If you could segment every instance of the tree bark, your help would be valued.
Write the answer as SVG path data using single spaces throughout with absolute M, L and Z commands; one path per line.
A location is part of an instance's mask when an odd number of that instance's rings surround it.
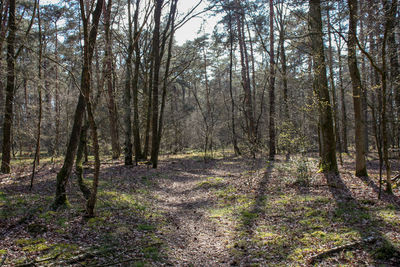
M 80 94 L 75 112 L 73 125 L 63 165 L 57 175 L 56 188 L 56 196 L 51 208 L 55 210 L 62 206 L 68 205 L 66 193 L 66 186 L 72 170 L 74 157 L 78 146 L 79 140 L 85 108 L 85 98 L 84 94 L 90 93 L 90 83 L 91 81 L 90 76 L 91 74 L 90 69 L 96 41 L 98 26 L 102 10 L 103 0 L 97 0 L 96 7 L 92 15 L 92 26 L 89 34 L 88 31 L 88 27 L 84 27 L 84 54 L 82 70 Z M 84 5 L 83 0 L 80 0 L 82 16 L 84 15 Z
M 152 54 L 154 62 L 153 67 L 153 73 L 152 96 L 152 139 L 151 160 L 153 168 L 157 168 L 158 164 L 159 143 L 158 142 L 158 130 L 159 100 L 159 76 L 161 64 L 160 47 L 160 27 L 161 13 L 163 2 L 163 0 L 156 0 L 155 6 L 154 17 L 153 42 L 153 48 Z
M 365 139 L 365 125 L 362 107 L 362 88 L 360 75 L 359 70 L 357 64 L 356 49 L 358 6 L 357 0 L 348 0 L 350 14 L 349 19 L 348 48 L 348 63 L 353 90 L 353 97 L 355 125 L 355 135 L 356 157 L 356 176 L 359 177 L 367 176 L 366 162 Z
M 117 109 L 115 101 L 114 93 L 114 89 L 112 79 L 113 66 L 112 59 L 112 48 L 111 23 L 111 18 L 112 0 L 108 0 L 107 7 L 104 14 L 105 28 L 105 77 L 107 89 L 108 97 L 108 106 L 110 129 L 110 133 L 112 149 L 112 159 L 118 159 L 121 153 L 120 148 L 119 138 L 118 123 Z
M 13 113 L 14 92 L 15 82 L 15 37 L 16 29 L 15 18 L 16 0 L 10 0 L 9 3 L 8 31 L 7 42 L 7 69 L 6 92 L 6 98 L 4 114 L 3 127 L 2 159 L 1 168 L 1 173 L 10 173 L 11 147 L 11 133 Z
M 269 115 L 269 159 L 274 160 L 276 152 L 275 121 L 275 70 L 274 45 L 274 11 L 273 0 L 269 0 L 269 4 L 270 12 L 269 10 L 270 22 L 270 49 L 269 53 L 270 59 L 270 73 L 269 96 L 270 112 Z
M 250 146 L 250 151 L 254 158 L 255 156 L 255 144 L 256 140 L 255 123 L 253 111 L 252 98 L 249 73 L 248 62 L 247 57 L 248 59 L 246 44 L 245 40 L 244 23 L 244 11 L 239 1 L 235 0 L 236 8 L 236 15 L 238 39 L 240 53 L 241 71 L 242 85 L 244 92 L 244 113 L 246 120 L 246 128 L 249 142 Z
M 231 101 L 231 110 L 232 142 L 234 150 L 236 156 L 241 154 L 240 150 L 238 146 L 236 131 L 235 114 L 235 102 L 233 94 L 233 56 L 234 50 L 233 45 L 234 39 L 232 25 L 232 15 L 230 10 L 229 13 L 229 33 L 230 49 L 230 53 L 229 74 L 229 89 Z
M 332 172 L 337 173 L 338 169 L 337 164 L 335 147 L 336 147 L 335 137 L 333 127 L 332 113 L 327 80 L 323 38 L 322 25 L 320 0 L 310 0 L 309 21 L 313 66 L 314 77 L 313 86 L 315 92 L 318 99 L 319 121 L 321 140 L 321 147 L 320 172 Z
M 38 14 L 37 12 L 39 39 L 39 48 L 38 71 L 38 77 L 39 81 L 37 89 L 38 93 L 38 116 L 36 141 L 35 152 L 33 162 L 32 172 L 31 176 L 30 191 L 32 188 L 35 174 L 36 166 L 39 165 L 40 159 L 40 143 L 41 133 L 42 111 L 42 83 L 41 85 L 42 79 L 42 58 L 43 48 L 42 33 L 40 13 L 40 4 L 39 0 L 38 1 L 37 5 L 38 7 Z
M 133 120 L 133 135 L 135 155 L 135 162 L 137 162 L 144 157 L 143 156 L 141 147 L 140 128 L 139 114 L 138 97 L 138 90 L 139 72 L 141 56 L 140 55 L 139 39 L 140 35 L 138 21 L 140 4 L 140 0 L 136 0 L 136 9 L 134 15 L 134 40 L 135 62 L 135 67 L 134 74 L 132 82 L 133 108 L 134 115 Z
M 129 42 L 126 61 L 126 75 L 125 79 L 124 100 L 124 129 L 125 137 L 124 152 L 125 164 L 126 166 L 133 165 L 132 156 L 132 136 L 131 113 L 131 87 L 132 65 L 133 43 L 132 30 L 131 7 L 131 0 L 128 0 L 128 24 L 129 30 L 128 35 Z
M 342 157 L 342 147 L 339 129 L 338 108 L 338 103 L 337 99 L 336 88 L 334 79 L 333 58 L 331 31 L 330 16 L 329 7 L 327 10 L 328 36 L 328 40 L 329 70 L 329 82 L 332 96 L 333 108 L 334 128 L 336 139 L 336 149 L 338 150 L 341 164 L 343 164 Z

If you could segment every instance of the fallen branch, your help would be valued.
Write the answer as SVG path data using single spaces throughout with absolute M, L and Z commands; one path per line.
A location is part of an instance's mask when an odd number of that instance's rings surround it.
M 42 259 L 36 259 L 31 261 L 27 263 L 19 264 L 21 265 L 16 265 L 16 267 L 21 267 L 36 266 L 37 263 L 39 263 L 43 262 L 57 259 L 61 254 L 62 253 L 59 253 L 55 255 L 54 256 Z
M 344 250 L 352 249 L 352 248 L 362 244 L 365 243 L 371 243 L 376 241 L 378 239 L 375 237 L 370 237 L 357 241 L 351 243 L 336 247 L 334 247 L 328 250 L 321 252 L 319 254 L 312 256 L 309 260 L 309 262 L 312 266 L 316 261 L 329 256 L 333 254 L 337 253 Z

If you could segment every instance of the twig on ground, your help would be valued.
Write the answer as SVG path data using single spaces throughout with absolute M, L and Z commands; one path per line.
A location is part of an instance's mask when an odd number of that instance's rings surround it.
M 339 252 L 345 250 L 352 249 L 352 248 L 362 244 L 365 243 L 371 243 L 376 241 L 378 239 L 375 237 L 368 237 L 361 240 L 356 241 L 351 243 L 336 247 L 334 247 L 328 250 L 321 252 L 320 253 L 313 256 L 309 259 L 309 263 L 312 265 L 318 260 L 320 260 L 331 255 Z

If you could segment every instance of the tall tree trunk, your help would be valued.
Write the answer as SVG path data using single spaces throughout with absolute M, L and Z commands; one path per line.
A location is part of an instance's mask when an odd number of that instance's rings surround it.
M 229 12 L 229 33 L 230 49 L 230 53 L 229 74 L 229 89 L 231 101 L 231 111 L 232 141 L 235 154 L 236 155 L 241 155 L 240 149 L 239 149 L 238 145 L 236 132 L 235 115 L 235 103 L 233 93 L 233 55 L 234 51 L 233 44 L 234 39 L 232 25 L 232 15 L 230 10 Z
M 361 74 L 362 96 L 362 106 L 364 122 L 365 128 L 364 126 L 364 131 L 365 149 L 366 155 L 368 155 L 369 147 L 369 141 L 368 118 L 368 91 L 366 85 L 366 76 L 367 74 L 365 57 L 364 54 L 361 59 Z M 365 47 L 366 40 L 366 37 L 364 23 L 364 17 L 365 16 L 361 15 L 359 16 L 360 24 L 360 37 L 361 41 Z M 360 3 L 359 1 L 360 7 L 359 6 L 360 11 L 360 14 L 366 13 L 365 12 L 365 4 L 363 4 L 362 0 Z
M 0 10 L 0 51 L 3 51 L 3 48 L 4 42 L 6 38 L 7 28 L 7 19 L 8 13 L 9 1 L 1 1 Z M 0 111 L 3 112 L 4 102 L 4 88 L 3 79 L 0 79 Z M 1 127 L 0 132 L 0 136 L 3 135 L 3 126 L 4 120 L 3 116 L 0 115 L 0 125 Z M 1 52 L 0 55 L 0 69 L 3 69 L 2 63 L 3 59 L 3 56 Z
M 348 62 L 351 80 L 352 81 L 355 125 L 355 135 L 356 157 L 356 176 L 360 177 L 367 176 L 366 162 L 365 141 L 364 129 L 365 125 L 364 118 L 362 110 L 362 88 L 360 75 L 357 64 L 356 49 L 357 28 L 358 6 L 357 0 L 349 0 L 348 2 L 350 11 L 349 22 L 348 45 Z
M 38 80 L 39 80 L 37 89 L 38 93 L 38 116 L 36 142 L 35 152 L 33 162 L 32 172 L 31 176 L 30 191 L 32 188 L 35 174 L 36 166 L 39 165 L 40 159 L 40 143 L 41 133 L 42 111 L 42 60 L 43 46 L 42 33 L 40 13 L 40 1 L 38 0 L 37 7 L 38 5 L 38 11 L 37 16 L 38 22 L 38 26 L 39 36 L 38 34 L 39 42 L 39 48 L 38 71 Z
M 169 24 L 170 24 L 169 41 L 167 51 L 167 59 L 165 67 L 165 71 L 163 80 L 162 95 L 160 113 L 159 121 L 158 126 L 158 142 L 157 140 L 158 146 L 159 146 L 161 142 L 163 126 L 163 119 L 166 99 L 166 95 L 169 78 L 170 73 L 169 72 L 172 55 L 172 49 L 174 37 L 175 29 L 175 17 L 176 13 L 177 3 L 178 0 L 173 0 L 171 4 Z M 164 34 L 165 34 L 163 42 L 166 42 L 166 32 L 167 34 L 166 30 Z
M 314 90 L 318 98 L 319 122 L 321 137 L 321 148 L 320 171 L 323 172 L 333 172 L 337 173 L 338 169 L 337 166 L 336 153 L 335 149 L 336 145 L 333 127 L 333 123 L 331 106 L 328 87 L 328 83 L 326 73 L 326 67 L 324 50 L 320 0 L 310 0 L 309 22 L 313 64 L 314 79 L 313 84 Z
M 1 168 L 1 173 L 10 173 L 11 147 L 11 133 L 13 114 L 14 91 L 15 83 L 15 39 L 16 29 L 15 18 L 16 0 L 10 0 L 9 3 L 8 31 L 7 42 L 7 70 L 6 93 L 6 98 L 4 114 L 3 127 L 2 159 Z
M 383 150 L 383 156 L 386 168 L 386 192 L 392 194 L 391 167 L 388 150 L 389 150 L 388 130 L 387 115 L 386 108 L 387 110 L 387 99 L 388 95 L 387 84 L 387 75 L 386 50 L 386 44 L 388 43 L 388 39 L 391 33 L 390 33 L 394 28 L 397 9 L 397 1 L 393 0 L 391 5 L 388 0 L 384 0 L 385 16 L 386 16 L 384 32 L 384 37 L 383 37 L 381 57 L 382 63 L 381 81 L 382 85 L 382 111 L 381 115 L 382 121 L 382 128 Z
M 247 57 L 248 59 L 246 44 L 245 40 L 244 23 L 244 10 L 239 1 L 235 0 L 236 7 L 236 11 L 237 29 L 240 54 L 242 84 L 244 92 L 244 113 L 246 120 L 246 127 L 248 138 L 250 145 L 250 149 L 251 153 L 255 158 L 255 144 L 256 140 L 255 123 L 253 112 L 252 97 L 250 85 L 248 62 Z
M 138 87 L 139 75 L 140 61 L 141 57 L 140 54 L 139 39 L 140 35 L 138 21 L 140 4 L 140 0 L 136 0 L 136 9 L 134 15 L 134 40 L 135 62 L 135 67 L 134 74 L 132 82 L 133 108 L 134 108 L 133 127 L 134 151 L 135 149 L 135 161 L 137 162 L 143 158 L 141 147 L 140 128 L 139 114 L 138 95 Z
M 397 144 L 399 147 L 400 137 L 400 80 L 400 69 L 398 51 L 398 45 L 396 41 L 396 36 L 395 25 L 391 24 L 388 30 L 388 51 L 390 62 L 390 81 L 392 86 L 392 90 L 394 94 L 395 103 L 397 115 L 397 120 L 394 121 L 398 124 L 394 126 L 397 128 Z M 398 2 L 397 0 L 392 0 L 393 9 L 397 11 Z M 393 21 L 397 18 L 393 17 Z M 394 15 L 395 17 L 395 12 Z
M 121 153 L 120 148 L 118 126 L 118 122 L 117 109 L 115 101 L 114 92 L 114 88 L 112 80 L 113 64 L 112 48 L 111 23 L 111 18 L 112 0 L 108 0 L 107 7 L 104 14 L 105 28 L 105 77 L 107 89 L 108 97 L 108 106 L 110 129 L 110 133 L 112 149 L 112 159 L 118 159 Z
M 151 136 L 150 135 L 151 124 L 152 112 L 152 84 L 153 78 L 152 80 L 153 66 L 153 60 L 151 56 L 150 63 L 150 70 L 148 74 L 147 81 L 147 91 L 146 89 L 147 95 L 147 103 L 146 122 L 145 135 L 144 154 L 143 152 L 144 158 L 148 159 L 147 158 L 149 153 L 150 141 Z
M 281 67 L 282 76 L 283 96 L 283 111 L 284 119 L 287 120 L 290 118 L 288 103 L 288 89 L 287 68 L 287 63 L 285 47 L 285 24 L 282 13 L 282 9 L 279 14 L 279 23 L 280 27 L 279 32 L 279 43 Z
M 60 151 L 60 142 L 61 144 L 60 137 L 60 103 L 59 81 L 58 72 L 58 66 L 59 65 L 55 64 L 55 108 L 55 116 L 56 114 L 55 121 L 55 155 L 58 156 Z M 55 60 L 58 61 L 58 38 L 57 19 L 55 22 Z
M 348 146 L 347 125 L 347 111 L 345 97 L 345 89 L 343 79 L 342 55 L 341 52 L 342 47 L 341 42 L 341 38 L 336 39 L 336 40 L 338 55 L 338 65 L 339 71 L 338 70 L 339 81 L 340 95 L 341 111 L 341 124 L 342 150 L 346 153 L 348 153 Z
M 159 104 L 159 77 L 161 64 L 160 47 L 160 27 L 161 13 L 163 2 L 163 0 L 156 0 L 155 6 L 154 17 L 153 42 L 152 49 L 153 49 L 152 53 L 154 61 L 153 68 L 153 73 L 152 96 L 152 139 L 151 160 L 153 168 L 157 168 L 158 164 L 159 143 L 158 142 L 158 126 Z
M 129 33 L 128 31 L 129 39 L 128 52 L 126 60 L 126 69 L 127 67 L 126 73 L 124 95 L 124 128 L 125 138 L 124 151 L 125 165 L 130 166 L 128 165 L 133 165 L 132 156 L 132 135 L 131 112 L 131 87 L 132 65 L 133 43 L 132 30 L 131 7 L 131 0 L 128 0 L 128 21 Z
M 84 54 L 82 70 L 80 94 L 75 112 L 73 125 L 63 165 L 57 175 L 56 188 L 56 194 L 55 199 L 52 205 L 52 209 L 56 210 L 61 206 L 67 205 L 66 186 L 72 170 L 73 160 L 78 146 L 84 112 L 85 112 L 85 98 L 84 94 L 87 95 L 90 90 L 90 81 L 91 83 L 90 74 L 91 76 L 90 70 L 96 41 L 98 26 L 102 10 L 103 0 L 98 0 L 95 9 L 92 14 L 92 23 L 90 33 L 88 33 L 88 26 L 84 27 Z M 83 0 L 80 0 L 80 2 L 82 17 L 84 17 L 84 5 Z
M 334 79 L 333 58 L 331 31 L 330 19 L 330 15 L 329 8 L 327 10 L 328 36 L 328 41 L 329 47 L 328 45 L 329 65 L 329 80 L 332 97 L 333 106 L 334 128 L 337 144 L 336 142 L 336 147 L 339 153 L 340 160 L 341 164 L 343 164 L 342 157 L 342 147 L 339 129 L 338 108 L 338 103 L 337 99 L 336 88 Z
M 274 47 L 274 11 L 273 0 L 270 0 L 269 3 L 270 13 L 269 11 L 270 21 L 270 53 L 269 51 L 270 59 L 270 73 L 269 96 L 270 112 L 269 115 L 269 159 L 274 160 L 276 152 L 275 121 L 275 70 Z

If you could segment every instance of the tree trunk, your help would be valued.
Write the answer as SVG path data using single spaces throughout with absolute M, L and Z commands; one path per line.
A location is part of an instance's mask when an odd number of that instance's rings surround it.
M 392 24 L 388 31 L 388 49 L 390 60 L 390 81 L 392 86 L 392 90 L 394 94 L 395 104 L 398 118 L 394 121 L 398 124 L 394 126 L 397 128 L 397 145 L 400 146 L 399 142 L 400 140 L 400 118 L 399 120 L 400 112 L 400 69 L 398 51 L 398 45 L 396 42 L 396 36 L 395 25 Z M 393 0 L 392 4 L 394 9 L 397 10 L 398 0 Z M 392 19 L 396 19 L 395 17 Z
M 163 78 L 162 96 L 160 114 L 158 126 L 158 142 L 157 140 L 158 146 L 159 146 L 161 142 L 163 126 L 163 120 L 166 98 L 167 87 L 168 85 L 169 71 L 172 55 L 172 49 L 174 37 L 175 29 L 175 19 L 177 4 L 177 0 L 173 0 L 171 4 L 170 15 L 170 19 L 168 24 L 170 24 L 169 40 L 167 54 L 167 59 L 165 67 L 164 80 Z M 164 35 L 165 34 L 163 42 L 166 42 L 166 36 L 167 32 L 165 31 Z
M 233 55 L 234 51 L 233 44 L 233 38 L 234 40 L 232 25 L 232 15 L 230 10 L 229 15 L 229 33 L 230 49 L 230 53 L 229 74 L 229 89 L 231 101 L 231 113 L 232 135 L 232 140 L 234 151 L 236 156 L 241 154 L 240 150 L 238 146 L 236 131 L 235 116 L 235 103 L 233 93 L 233 85 L 232 87 L 233 81 Z
M 85 199 L 88 199 L 91 193 L 84 180 L 84 173 L 83 166 L 84 156 L 84 152 L 87 142 L 87 138 L 88 122 L 85 122 L 81 129 L 80 138 L 77 152 L 76 156 L 75 167 L 75 171 L 77 178 L 78 185 Z
M 127 67 L 126 74 L 125 82 L 124 99 L 124 126 L 125 137 L 124 152 L 125 164 L 126 166 L 133 165 L 132 156 L 132 136 L 131 113 L 131 87 L 132 65 L 133 44 L 132 31 L 131 8 L 131 0 L 128 0 L 128 15 L 129 39 L 128 52 L 126 60 L 126 69 Z
M 38 71 L 38 77 L 39 81 L 37 89 L 38 91 L 38 118 L 37 127 L 36 144 L 34 157 L 31 177 L 30 190 L 32 190 L 35 173 L 36 166 L 39 165 L 40 159 L 40 142 L 41 132 L 42 110 L 42 58 L 43 48 L 42 33 L 41 26 L 40 9 L 40 5 L 39 0 L 37 4 L 38 6 L 38 11 L 37 16 L 38 20 L 39 42 L 39 48 Z
M 85 103 L 84 94 L 90 93 L 90 70 L 97 34 L 98 26 L 101 14 L 103 2 L 102 0 L 97 0 L 96 7 L 92 15 L 92 26 L 89 34 L 88 31 L 88 26 L 84 27 L 84 56 L 81 79 L 81 89 L 74 117 L 74 121 L 66 154 L 64 160 L 64 164 L 57 175 L 56 188 L 56 194 L 54 202 L 51 209 L 56 210 L 61 206 L 67 205 L 66 186 L 72 170 L 73 160 L 78 146 L 84 112 L 85 112 Z M 83 0 L 80 0 L 80 2 L 82 17 L 84 17 L 84 5 Z
M 274 11 L 273 0 L 270 0 L 269 2 L 270 14 L 269 12 L 270 20 L 270 50 L 269 54 L 270 58 L 270 73 L 269 96 L 270 112 L 269 115 L 269 159 L 274 160 L 276 152 L 275 121 L 275 70 L 274 47 Z
M 105 19 L 105 67 L 105 77 L 107 87 L 108 99 L 108 106 L 110 129 L 110 133 L 112 149 L 112 159 L 118 159 L 121 153 L 120 148 L 118 127 L 118 123 L 117 108 L 115 103 L 114 94 L 114 89 L 112 79 L 113 66 L 112 59 L 112 40 L 110 24 L 111 16 L 112 0 L 108 0 L 107 7 L 104 15 Z
M 134 108 L 133 127 L 134 151 L 135 149 L 135 161 L 137 162 L 144 157 L 143 156 L 141 148 L 140 127 L 139 115 L 138 96 L 138 90 L 139 72 L 141 56 L 140 55 L 139 39 L 140 35 L 138 21 L 140 4 L 140 0 L 136 0 L 136 9 L 134 15 L 134 39 L 135 61 L 135 67 L 134 74 L 132 82 L 133 108 Z
M 366 162 L 365 141 L 365 131 L 364 129 L 365 125 L 363 113 L 362 108 L 362 88 L 360 75 L 357 64 L 356 49 L 357 28 L 358 6 L 357 0 L 349 0 L 348 2 L 350 11 L 349 22 L 348 45 L 348 62 L 351 80 L 352 81 L 355 125 L 355 135 L 356 157 L 356 176 L 360 177 L 367 176 Z
M 250 151 L 254 158 L 255 156 L 255 144 L 256 140 L 255 123 L 253 113 L 252 97 L 250 85 L 248 62 L 247 57 L 248 59 L 246 44 L 245 40 L 244 23 L 244 11 L 239 1 L 235 1 L 236 7 L 236 11 L 237 29 L 240 54 L 242 84 L 244 92 L 244 113 L 246 120 L 246 128 L 249 142 L 250 146 Z
M 313 58 L 313 66 L 314 76 L 313 87 L 318 99 L 319 120 L 321 136 L 321 151 L 320 172 L 332 172 L 337 173 L 338 169 L 337 166 L 336 153 L 335 149 L 336 145 L 333 127 L 332 113 L 330 100 L 326 72 L 326 68 L 323 39 L 322 25 L 320 0 L 310 0 L 309 22 L 312 54 Z
M 151 160 L 153 168 L 157 168 L 158 164 L 159 143 L 158 142 L 158 130 L 159 100 L 159 76 L 161 64 L 160 47 L 160 27 L 161 13 L 163 2 L 163 0 L 156 0 L 155 6 L 154 17 L 153 43 L 152 47 L 153 51 L 152 53 L 154 61 L 153 68 L 153 73 L 152 96 L 152 139 Z
M 15 35 L 16 31 L 15 16 L 16 0 L 10 0 L 9 3 L 8 31 L 7 42 L 7 70 L 6 93 L 6 98 L 4 114 L 3 127 L 2 159 L 1 168 L 1 173 L 10 173 L 11 147 L 11 133 L 13 113 L 14 92 L 15 82 Z
M 339 130 L 338 107 L 338 103 L 337 99 L 336 88 L 334 78 L 333 59 L 332 42 L 331 35 L 331 31 L 330 16 L 329 9 L 327 9 L 327 13 L 328 33 L 328 45 L 329 43 L 328 49 L 329 61 L 329 80 L 332 97 L 333 106 L 334 128 L 337 144 L 336 142 L 336 147 L 339 153 L 340 160 L 341 164 L 343 164 L 342 157 L 342 147 L 340 135 Z

